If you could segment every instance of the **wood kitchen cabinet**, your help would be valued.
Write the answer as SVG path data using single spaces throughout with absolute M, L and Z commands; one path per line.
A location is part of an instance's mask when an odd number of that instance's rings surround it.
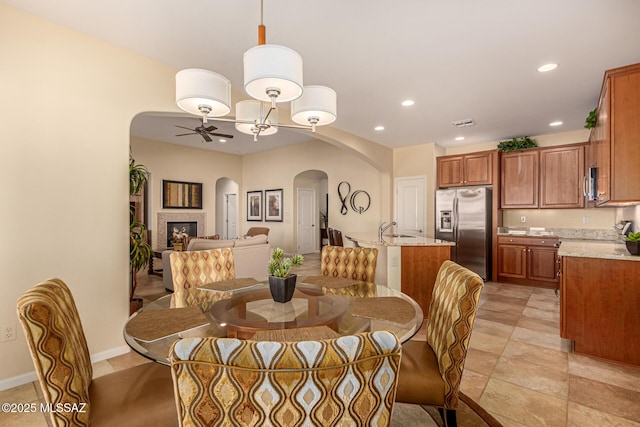
M 640 276 L 640 261 L 564 256 L 562 260 L 562 279 L 560 287 L 560 336 L 574 341 L 574 352 L 634 365 L 640 365 L 640 342 L 638 338 L 640 329 L 640 317 L 637 310 L 640 305 L 640 288 L 638 280 Z
M 521 151 L 504 153 L 501 156 L 501 208 L 505 209 L 510 208 L 538 208 L 538 194 L 539 154 L 538 150 L 525 150 Z
M 550 238 L 515 236 L 498 236 L 498 281 L 518 284 L 542 286 L 556 288 L 559 280 L 558 275 L 558 255 L 559 239 L 554 237 Z
M 462 186 L 489 185 L 493 185 L 493 166 L 495 151 L 486 151 L 461 155 L 437 157 L 437 182 L 438 188 L 442 188 Z
M 579 145 L 570 145 L 544 149 L 540 150 L 540 208 L 584 208 L 585 204 L 584 190 L 585 162 L 585 144 Z
M 585 207 L 585 201 L 583 185 L 585 173 L 585 143 L 581 143 L 545 148 L 537 148 L 513 152 L 503 153 L 501 157 L 501 208 L 505 209 L 516 208 L 581 208 Z
M 590 140 L 593 159 L 592 166 L 597 167 L 597 206 L 609 205 L 613 206 L 633 202 L 640 202 L 640 186 L 636 183 L 640 182 L 640 145 L 639 140 L 640 126 L 640 63 L 606 71 L 598 105 L 596 126 L 591 131 Z

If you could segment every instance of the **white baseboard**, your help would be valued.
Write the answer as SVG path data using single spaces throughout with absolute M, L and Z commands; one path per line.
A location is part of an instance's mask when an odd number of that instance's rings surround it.
M 0 380 L 0 391 L 2 391 L 23 385 L 37 380 L 37 375 L 35 370 L 12 377 Z M 132 350 L 127 346 L 121 346 L 91 355 L 91 361 L 94 363 L 124 354 L 125 354 Z

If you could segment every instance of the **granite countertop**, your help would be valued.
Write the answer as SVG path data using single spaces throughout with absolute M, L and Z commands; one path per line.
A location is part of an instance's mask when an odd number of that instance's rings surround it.
M 559 238 L 561 243 L 558 252 L 558 256 L 565 256 L 599 258 L 640 261 L 640 256 L 634 256 L 629 253 L 622 238 L 615 230 L 603 229 L 582 229 L 560 228 L 537 228 L 533 227 L 529 228 L 519 227 L 498 227 L 497 234 L 503 236 L 544 237 Z
M 563 239 L 558 252 L 558 256 L 565 256 L 612 259 L 636 261 L 640 261 L 640 256 L 630 255 L 626 248 L 624 242 L 620 241 L 586 240 L 571 240 Z
M 377 233 L 367 232 L 349 232 L 344 234 L 345 237 L 355 242 L 373 245 L 390 246 L 455 246 L 455 243 L 438 239 L 420 236 L 410 236 L 406 234 L 402 234 L 401 237 L 390 237 L 393 235 L 385 233 L 383 236 L 383 241 L 379 241 Z

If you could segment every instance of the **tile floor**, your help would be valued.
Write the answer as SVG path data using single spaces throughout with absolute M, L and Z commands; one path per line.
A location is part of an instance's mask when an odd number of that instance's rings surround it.
M 487 282 L 481 296 L 481 302 L 472 336 L 461 389 L 506 426 L 600 427 L 613 426 L 640 426 L 640 369 L 609 363 L 569 352 L 569 343 L 559 337 L 559 301 L 552 290 L 499 283 Z M 413 405 L 396 405 L 392 426 L 412 425 L 429 426 L 434 425 L 421 409 Z M 94 364 L 94 371 L 97 376 L 147 361 L 133 352 Z M 37 382 L 0 392 L 0 402 L 37 402 L 39 392 Z M 0 414 L 0 426 L 47 426 L 42 414 Z M 164 294 L 161 278 L 141 273 L 138 296 L 150 300 Z M 316 274 L 319 270 L 319 255 L 307 255 L 303 265 L 295 270 L 298 274 Z M 424 340 L 424 333 L 420 332 L 413 339 Z

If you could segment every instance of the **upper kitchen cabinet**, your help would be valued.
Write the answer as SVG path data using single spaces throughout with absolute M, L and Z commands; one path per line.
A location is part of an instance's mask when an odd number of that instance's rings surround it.
M 570 145 L 557 148 L 544 149 L 540 151 L 540 208 L 584 208 L 585 204 L 584 193 L 584 181 L 585 149 L 584 145 Z
M 493 167 L 495 151 L 487 151 L 460 155 L 437 157 L 437 179 L 438 188 L 481 185 L 493 185 Z
M 505 209 L 510 208 L 538 208 L 538 194 L 539 152 L 534 149 L 521 151 L 505 153 L 501 154 L 501 208 Z
M 592 165 L 597 168 L 597 206 L 633 204 L 640 203 L 640 137 L 640 63 L 606 71 L 598 105 L 596 128 L 592 129 L 590 136 L 591 152 L 593 156 Z
M 535 148 L 519 151 L 503 153 L 501 157 L 501 208 L 506 209 L 515 208 L 519 209 L 542 208 L 582 208 L 586 205 L 583 191 L 585 152 L 585 143 L 545 148 Z

